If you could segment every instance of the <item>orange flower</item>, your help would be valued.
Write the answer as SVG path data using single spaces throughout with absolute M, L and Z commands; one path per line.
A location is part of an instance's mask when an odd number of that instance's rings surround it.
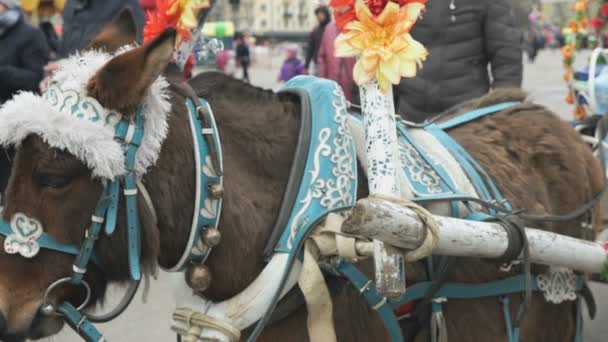
M 574 46 L 572 45 L 566 45 L 561 48 L 561 51 L 564 59 L 568 59 L 572 57 L 574 53 Z
M 347 24 L 357 19 L 357 17 L 355 8 L 356 0 L 330 0 L 329 6 L 333 9 L 336 23 L 336 26 L 341 30 L 343 30 Z M 426 0 L 363 0 L 374 16 L 380 15 L 389 2 L 398 3 L 401 8 L 409 4 L 414 3 L 426 4 Z
M 582 106 L 578 106 L 575 108 L 574 115 L 575 120 L 580 121 L 584 120 L 587 116 L 586 110 Z
M 573 96 L 571 91 L 569 91 L 567 96 L 566 99 L 566 103 L 571 105 L 575 103 L 574 102 Z
M 573 21 L 569 23 L 568 28 L 574 33 L 578 32 L 579 28 L 579 23 L 574 21 Z
M 359 20 L 347 24 L 345 33 L 341 34 L 336 40 L 336 57 L 343 57 L 361 56 L 354 67 L 354 80 L 359 86 L 375 79 L 379 84 L 382 91 L 386 91 L 392 84 L 398 84 L 402 77 L 414 77 L 428 53 L 424 46 L 412 38 L 409 33 L 420 13 L 424 8 L 424 4 L 418 3 L 410 3 L 401 8 L 397 3 L 389 2 L 381 14 L 375 18 L 363 0 L 357 0 L 356 7 L 356 13 Z
M 171 15 L 175 15 L 179 16 L 178 27 L 183 29 L 190 30 L 196 28 L 198 25 L 198 13 L 203 9 L 211 7 L 209 0 L 176 0 L 173 4 L 168 10 L 167 14 Z
M 578 2 L 577 0 L 573 6 L 574 11 L 577 13 L 582 13 L 587 11 L 588 9 L 587 1 L 583 0 L 579 0 Z

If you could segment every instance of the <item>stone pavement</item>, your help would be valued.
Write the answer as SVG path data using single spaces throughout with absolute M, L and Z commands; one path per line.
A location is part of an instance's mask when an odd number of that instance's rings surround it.
M 98 326 L 110 342 L 137 341 L 155 342 L 160 341 L 174 341 L 175 337 L 169 330 L 170 315 L 173 308 L 172 291 L 169 278 L 166 274 L 161 273 L 158 280 L 152 282 L 147 305 L 141 302 L 141 290 L 127 312 L 111 323 Z M 563 119 L 571 119 L 572 108 L 565 103 L 566 87 L 562 79 L 563 71 L 561 65 L 561 54 L 557 51 L 542 51 L 535 64 L 525 64 L 524 88 L 529 91 L 535 101 L 544 105 L 559 114 Z M 586 342 L 606 342 L 608 338 L 608 286 L 602 285 L 592 285 L 598 302 L 599 316 L 594 322 L 586 320 Z M 263 61 L 263 67 L 253 67 L 251 71 L 251 79 L 254 84 L 267 88 L 276 89 L 279 85 L 276 80 L 278 75 L 281 60 L 280 56 L 275 56 Z M 62 341 L 75 342 L 81 340 L 67 327 L 60 335 L 48 340 L 53 341 Z M 122 293 L 113 288 L 110 293 L 106 308 L 113 308 L 112 304 L 119 300 Z M 500 321 L 495 324 L 504 324 Z

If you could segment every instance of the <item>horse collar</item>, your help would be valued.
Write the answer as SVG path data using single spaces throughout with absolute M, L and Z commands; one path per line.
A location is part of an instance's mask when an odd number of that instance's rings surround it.
M 203 99 L 190 97 L 185 101 L 189 112 L 189 119 L 193 140 L 194 149 L 196 177 L 194 210 L 190 234 L 186 247 L 180 259 L 176 265 L 167 271 L 176 272 L 183 271 L 188 262 L 203 263 L 211 252 L 211 246 L 206 245 L 202 239 L 205 233 L 211 229 L 217 229 L 222 207 L 223 163 L 219 134 L 213 113 L 208 102 Z

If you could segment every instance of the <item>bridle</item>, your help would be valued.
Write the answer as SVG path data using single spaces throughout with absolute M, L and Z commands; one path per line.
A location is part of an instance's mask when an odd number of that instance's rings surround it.
M 122 313 L 133 299 L 142 277 L 141 264 L 141 226 L 138 208 L 138 194 L 142 194 L 151 214 L 155 216 L 153 206 L 142 183 L 138 181 L 138 176 L 135 171 L 136 155 L 144 137 L 144 107 L 140 105 L 132 118 L 124 117 L 116 124 L 114 139 L 121 143 L 124 153 L 126 174 L 122 176 L 103 180 L 104 186 L 83 241 L 80 246 L 60 243 L 44 232 L 40 222 L 21 213 L 15 213 L 10 222 L 0 221 L 0 235 L 5 237 L 4 249 L 10 254 L 19 254 L 27 259 L 35 258 L 41 249 L 67 254 L 75 257 L 70 276 L 56 280 L 49 285 L 44 294 L 40 313 L 47 316 L 59 315 L 86 341 L 105 341 L 104 336 L 91 324 L 110 321 Z M 215 193 L 223 183 L 221 148 L 218 131 L 210 106 L 206 101 L 190 98 L 186 102 L 189 110 L 189 120 L 194 143 L 196 182 L 196 194 L 194 216 L 188 243 L 178 263 L 167 271 L 180 272 L 192 263 L 204 263 L 212 248 L 203 244 L 200 239 L 209 228 L 217 229 L 221 210 L 222 198 Z M 91 300 L 91 288 L 84 278 L 88 267 L 92 263 L 105 272 L 104 264 L 95 252 L 95 243 L 101 235 L 111 236 L 115 233 L 121 191 L 125 198 L 129 271 L 131 282 L 123 298 L 114 310 L 106 314 L 99 316 L 83 312 Z M 84 301 L 78 307 L 66 301 L 58 305 L 51 302 L 51 294 L 62 285 L 82 286 L 86 293 Z

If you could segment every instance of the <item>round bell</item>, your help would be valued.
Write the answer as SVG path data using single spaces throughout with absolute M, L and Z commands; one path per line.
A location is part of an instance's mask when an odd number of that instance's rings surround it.
M 203 239 L 204 244 L 208 247 L 213 247 L 217 246 L 220 242 L 221 238 L 221 234 L 218 229 L 212 228 L 204 232 Z
M 215 185 L 211 185 L 209 189 L 210 191 L 211 196 L 217 199 L 221 198 L 223 196 L 224 192 L 223 186 L 220 184 L 213 184 Z
M 197 265 L 191 265 L 188 269 L 186 273 L 186 281 L 189 287 L 198 292 L 202 292 L 206 290 L 210 287 L 212 278 L 211 273 L 208 267 L 204 265 L 201 264 Z

